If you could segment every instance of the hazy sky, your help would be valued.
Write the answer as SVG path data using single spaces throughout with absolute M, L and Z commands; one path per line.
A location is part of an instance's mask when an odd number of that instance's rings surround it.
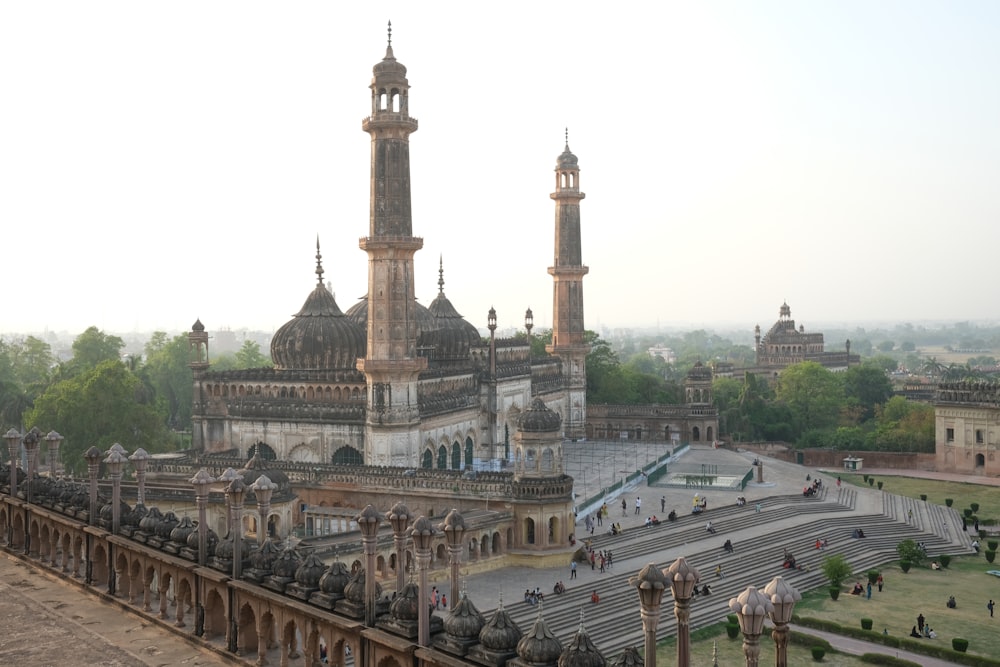
M 538 329 L 551 325 L 554 168 L 566 127 L 581 170 L 586 326 L 771 324 L 785 299 L 803 324 L 998 318 L 1000 223 L 1000 3 L 993 2 L 534 2 L 456 2 L 74 2 L 6 2 L 0 5 L 0 205 L 3 289 L 0 331 L 185 330 L 199 317 L 208 328 L 277 329 L 297 311 L 314 285 L 315 240 L 319 234 L 327 277 L 344 311 L 367 291 L 367 258 L 357 241 L 368 233 L 370 139 L 360 122 L 369 113 L 371 69 L 385 54 L 387 20 L 392 20 L 394 56 L 408 68 L 411 113 L 421 124 L 411 139 L 413 233 L 425 240 L 416 257 L 417 295 L 426 306 L 436 295 L 439 257 L 444 259 L 445 294 L 469 321 L 482 328 L 492 304 L 502 327 L 519 325 L 530 305 Z

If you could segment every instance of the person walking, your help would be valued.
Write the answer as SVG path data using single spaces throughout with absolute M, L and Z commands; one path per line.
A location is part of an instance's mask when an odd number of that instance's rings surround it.
M 640 515 L 641 507 L 641 497 L 636 497 L 635 506 L 635 515 Z
M 989 611 L 989 612 L 991 619 L 994 615 L 994 610 L 995 604 L 994 602 L 991 598 L 986 605 Z
M 872 591 L 872 583 L 869 581 L 866 588 L 867 598 L 869 600 L 871 599 Z
M 570 580 L 576 579 L 577 573 L 577 564 L 575 560 L 571 560 L 570 571 L 571 569 L 570 576 Z
M 762 508 L 762 505 L 759 501 L 755 506 L 755 513 L 760 513 Z
M 884 583 L 883 575 L 880 572 L 879 574 L 876 581 L 877 587 L 879 592 L 882 592 Z
M 596 517 L 597 526 L 602 526 L 603 524 L 602 512 L 598 511 Z
M 622 498 L 621 504 L 622 510 L 622 516 L 626 516 L 627 510 L 627 502 L 625 498 Z
M 661 508 L 661 514 L 665 512 L 665 501 L 666 503 L 665 495 L 662 495 L 660 500 Z

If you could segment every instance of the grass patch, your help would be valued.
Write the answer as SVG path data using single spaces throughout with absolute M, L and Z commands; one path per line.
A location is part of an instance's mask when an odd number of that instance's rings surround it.
M 985 605 L 992 595 L 995 602 L 1000 599 L 995 591 L 1000 590 L 995 577 L 984 574 L 990 567 L 981 556 L 954 557 L 949 568 L 935 571 L 924 565 L 914 567 L 905 575 L 899 568 L 898 563 L 892 563 L 882 568 L 885 584 L 883 592 L 873 591 L 871 601 L 864 596 L 841 595 L 839 601 L 832 601 L 824 589 L 807 592 L 795 608 L 795 614 L 830 620 L 844 625 L 857 626 L 862 617 L 873 618 L 873 631 L 880 632 L 885 628 L 893 636 L 908 636 L 918 614 L 923 614 L 927 623 L 939 634 L 937 639 L 927 640 L 950 648 L 952 637 L 962 637 L 970 640 L 968 653 L 989 656 L 1000 656 L 1000 633 L 996 632 L 996 619 L 991 619 Z M 955 595 L 958 605 L 957 609 L 948 609 L 945 604 L 950 595 Z M 855 574 L 854 580 L 863 580 L 862 572 Z
M 745 659 L 742 647 L 743 642 L 742 635 L 737 639 L 731 641 L 726 635 L 724 622 L 692 631 L 691 640 L 691 667 L 710 667 L 713 663 L 713 648 L 718 647 L 718 665 L 745 665 Z M 788 664 L 793 665 L 821 664 L 830 667 L 861 667 L 866 664 L 858 657 L 827 651 L 822 663 L 814 663 L 809 646 L 791 642 L 788 647 Z M 775 647 L 770 635 L 772 627 L 767 624 L 760 640 L 761 650 L 759 664 L 764 665 L 773 665 L 775 661 Z M 659 643 L 657 649 L 657 665 L 673 665 L 676 661 L 676 638 L 672 637 Z
M 919 500 L 921 494 L 927 494 L 927 502 L 945 506 L 945 498 L 954 498 L 953 508 L 960 513 L 974 502 L 979 503 L 980 507 L 978 515 L 982 519 L 1000 519 L 1000 495 L 997 491 L 997 487 L 956 482 L 883 475 L 877 475 L 877 479 L 884 482 L 884 491 Z M 844 483 L 850 483 L 863 488 L 869 488 L 862 475 L 829 472 L 839 475 Z

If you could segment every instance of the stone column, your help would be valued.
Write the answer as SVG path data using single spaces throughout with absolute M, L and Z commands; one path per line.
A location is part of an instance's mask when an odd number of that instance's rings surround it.
M 759 639 L 762 632 L 765 618 L 775 610 L 770 599 L 753 586 L 749 586 L 737 597 L 730 600 L 729 605 L 730 609 L 737 614 L 741 630 L 744 636 L 743 648 L 746 661 L 746 667 L 759 667 L 759 660 L 760 650 Z
M 362 545 L 365 558 L 365 623 L 367 627 L 374 627 L 375 623 L 375 555 L 379 525 L 382 517 L 380 513 L 369 503 L 355 519 L 359 526 L 362 536 Z
M 763 590 L 764 595 L 769 598 L 773 606 L 771 619 L 775 626 L 772 635 L 776 648 L 776 667 L 788 667 L 787 652 L 789 630 L 788 625 L 791 620 L 795 603 L 801 600 L 801 594 L 781 577 L 777 575 Z
M 677 667 L 690 667 L 690 630 L 689 626 L 690 612 L 690 600 L 693 594 L 694 587 L 700 580 L 700 575 L 698 571 L 687 564 L 684 558 L 680 557 L 673 564 L 663 571 L 663 575 L 669 581 L 675 602 L 675 615 L 677 619 Z
M 393 530 L 393 538 L 396 557 L 396 593 L 401 592 L 405 584 L 406 572 L 406 544 L 408 536 L 406 530 L 408 525 L 414 518 L 403 502 L 397 502 L 385 517 L 391 525 Z
M 258 523 L 257 536 L 258 546 L 262 546 L 267 536 L 269 512 L 272 495 L 279 487 L 266 476 L 262 474 L 255 481 L 251 486 L 256 499 L 258 515 Z
M 424 515 L 415 520 L 410 533 L 415 549 L 417 564 L 419 570 L 418 643 L 421 647 L 429 646 L 429 618 L 431 613 L 428 597 L 428 574 L 431 558 L 431 544 L 435 531 L 429 519 Z
M 438 526 L 438 530 L 444 532 L 449 552 L 451 572 L 451 578 L 450 595 L 448 608 L 453 609 L 458 602 L 460 586 L 459 581 L 459 572 L 464 546 L 464 534 L 466 530 L 464 519 L 457 509 L 452 509 L 446 516 L 443 522 Z
M 639 572 L 637 576 L 629 579 L 629 584 L 637 589 L 640 600 L 641 614 L 644 636 L 644 667 L 656 667 L 656 633 L 660 616 L 662 599 L 666 587 L 667 579 L 663 572 L 656 567 L 654 563 L 650 563 Z

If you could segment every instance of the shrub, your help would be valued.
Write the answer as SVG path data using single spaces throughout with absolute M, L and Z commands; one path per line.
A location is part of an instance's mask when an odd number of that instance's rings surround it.
M 984 552 L 987 562 L 992 563 L 994 562 L 996 555 L 996 550 L 987 550 Z
M 823 660 L 826 650 L 822 647 L 818 646 L 814 646 L 810 648 L 814 661 L 818 662 Z
M 736 639 L 740 634 L 740 627 L 738 623 L 726 623 L 726 633 L 729 639 Z
M 727 613 L 726 618 L 727 623 L 734 623 L 738 624 L 738 618 L 737 614 L 728 614 Z
M 910 561 L 904 560 L 900 562 L 900 567 L 903 572 L 906 573 L 910 570 L 912 564 Z
M 880 491 L 883 487 L 883 481 L 878 481 L 877 483 L 877 487 Z
M 925 558 L 926 554 L 914 540 L 910 539 L 902 540 L 897 546 L 896 550 L 901 560 L 908 561 L 912 563 L 919 564 Z
M 963 511 L 963 515 L 968 518 L 972 516 L 973 512 L 970 508 L 964 508 Z
M 944 554 L 939 555 L 939 561 L 942 568 L 947 568 L 951 561 L 950 555 Z
M 866 474 L 864 474 L 863 477 L 864 482 L 867 483 L 869 482 L 869 476 Z
M 960 638 L 952 638 L 952 646 L 955 651 L 961 652 L 965 653 L 970 642 L 966 639 Z
M 831 599 L 835 601 L 838 600 L 840 592 L 840 586 L 832 586 L 828 589 Z
M 979 503 L 975 502 L 971 502 L 973 503 L 970 503 L 970 508 L 972 509 L 973 513 L 977 513 L 978 512 L 980 507 Z
M 945 501 L 946 506 L 950 508 L 953 506 L 953 499 L 951 498 L 946 498 Z
M 851 575 L 852 569 L 842 554 L 834 554 L 824 558 L 822 562 L 821 569 L 832 587 L 839 587 L 843 580 Z
M 862 628 L 866 630 L 871 630 L 873 626 L 873 619 L 869 618 L 861 618 L 860 621 Z
M 990 539 L 986 541 L 988 548 L 995 551 L 998 549 L 998 545 L 1000 545 L 1000 541 L 999 543 L 998 540 L 994 539 Z
M 872 569 L 867 571 L 866 575 L 869 582 L 873 584 L 876 582 L 880 574 L 879 570 Z
M 987 534 L 985 529 L 980 529 L 978 532 L 978 537 L 981 539 L 985 539 Z
M 869 479 L 868 477 L 868 482 L 869 486 L 873 486 L 875 481 L 876 480 L 872 477 L 870 477 Z

